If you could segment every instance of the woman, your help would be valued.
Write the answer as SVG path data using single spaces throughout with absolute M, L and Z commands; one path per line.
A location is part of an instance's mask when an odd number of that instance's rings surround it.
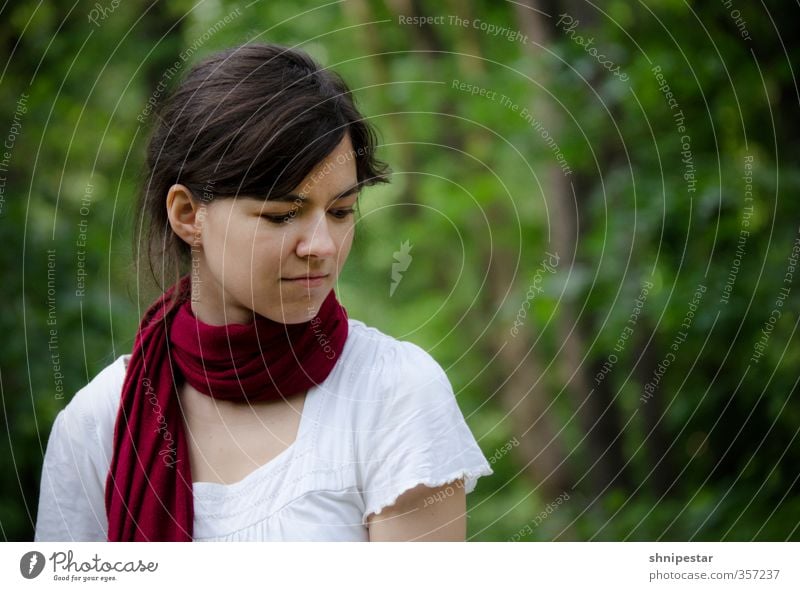
M 79 391 L 55 419 L 45 458 L 35 540 L 185 541 L 214 540 L 465 540 L 465 494 L 474 489 L 478 477 L 493 473 L 464 421 L 444 371 L 423 349 L 397 340 L 348 317 L 332 291 L 353 243 L 354 212 L 361 188 L 387 181 L 387 166 L 375 158 L 375 133 L 355 108 L 348 86 L 335 74 L 322 68 L 304 53 L 275 45 L 249 44 L 212 56 L 193 68 L 162 109 L 147 150 L 148 180 L 141 196 L 139 228 L 148 228 L 147 259 L 173 285 L 143 315 L 131 355 L 122 355 Z

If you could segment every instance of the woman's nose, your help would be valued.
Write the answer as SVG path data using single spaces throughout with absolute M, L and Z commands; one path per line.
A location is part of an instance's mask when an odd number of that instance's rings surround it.
M 329 258 L 335 256 L 336 252 L 336 245 L 327 219 L 327 215 L 324 211 L 321 216 L 315 216 L 313 220 L 309 219 L 297 223 L 302 225 L 300 238 L 298 243 L 297 252 L 298 256 L 303 257 L 307 257 L 312 256 L 320 258 Z

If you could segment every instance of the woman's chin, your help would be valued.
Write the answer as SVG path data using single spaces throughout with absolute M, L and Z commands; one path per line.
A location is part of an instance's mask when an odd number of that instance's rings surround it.
M 272 321 L 284 324 L 298 324 L 307 322 L 313 319 L 319 311 L 319 307 L 313 307 L 309 302 L 296 306 L 286 306 L 282 309 L 274 309 L 256 312 Z

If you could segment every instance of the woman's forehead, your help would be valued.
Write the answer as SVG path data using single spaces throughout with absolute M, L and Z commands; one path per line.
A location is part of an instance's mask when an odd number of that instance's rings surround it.
M 330 204 L 336 201 L 355 196 L 357 197 L 363 187 L 363 183 L 356 182 L 343 189 L 339 189 L 331 190 L 326 187 L 321 186 L 307 194 L 299 193 L 292 193 L 267 197 L 252 195 L 240 195 L 236 198 L 245 205 L 254 206 L 262 206 L 267 203 L 286 204 L 290 204 L 300 207 L 310 202 L 312 203 L 319 202 L 322 204 Z

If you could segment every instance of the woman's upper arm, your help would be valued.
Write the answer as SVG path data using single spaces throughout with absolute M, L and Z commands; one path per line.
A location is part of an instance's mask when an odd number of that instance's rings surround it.
M 41 484 L 35 535 L 35 541 L 106 541 L 106 520 L 104 498 L 104 481 L 97 455 L 103 453 L 95 439 L 96 430 L 65 408 L 56 417 L 49 437 L 42 468 Z
M 435 488 L 419 485 L 401 494 L 394 505 L 385 508 L 378 514 L 372 514 L 368 517 L 369 541 L 466 541 L 466 497 L 462 478 L 458 480 Z

